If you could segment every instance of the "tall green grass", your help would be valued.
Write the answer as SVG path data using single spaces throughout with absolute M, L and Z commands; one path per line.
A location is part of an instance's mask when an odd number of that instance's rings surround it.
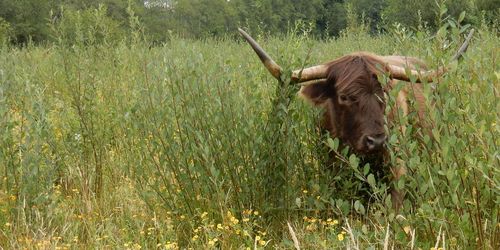
M 344 154 L 345 163 L 327 164 L 328 151 L 339 143 L 317 130 L 321 113 L 295 96 L 298 87 L 278 84 L 265 70 L 246 43 L 229 39 L 186 40 L 174 37 L 162 46 L 152 47 L 138 36 L 121 42 L 88 44 L 63 39 L 51 46 L 16 48 L 2 47 L 0 55 L 0 200 L 0 245 L 5 248 L 205 248 L 290 248 L 297 244 L 306 249 L 343 247 L 376 248 L 391 246 L 398 248 L 498 248 L 499 244 L 499 103 L 498 35 L 486 27 L 479 30 L 463 61 L 439 81 L 435 90 L 427 86 L 429 121 L 433 123 L 432 138 L 412 124 L 414 113 L 397 121 L 407 127 L 404 132 L 391 128 L 390 144 L 392 164 L 404 164 L 409 173 L 394 185 L 406 191 L 405 205 L 397 215 L 391 208 L 388 182 L 374 178 L 369 166 L 361 166 L 357 157 Z M 461 42 L 458 30 L 443 31 L 433 38 L 425 30 L 412 34 L 400 30 L 392 35 L 374 37 L 354 32 L 326 41 L 315 41 L 298 29 L 282 37 L 256 37 L 271 55 L 288 70 L 323 62 L 354 51 L 363 50 L 381 54 L 400 54 L 421 57 L 435 67 L 447 60 Z

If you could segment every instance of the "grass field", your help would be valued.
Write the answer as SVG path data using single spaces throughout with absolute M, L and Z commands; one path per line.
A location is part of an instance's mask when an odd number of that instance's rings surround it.
M 407 191 L 404 207 L 396 214 L 391 208 L 388 181 L 375 178 L 369 166 L 361 166 L 358 159 L 343 152 L 345 162 L 326 167 L 327 149 L 336 149 L 338 141 L 327 138 L 316 129 L 321 113 L 295 96 L 296 86 L 279 86 L 263 67 L 249 46 L 240 39 L 212 39 L 197 41 L 172 37 L 171 41 L 161 46 L 153 46 L 141 40 L 86 46 L 78 43 L 70 45 L 61 40 L 53 45 L 19 48 L 1 47 L 0 59 L 0 246 L 6 249 L 202 249 L 209 248 L 232 249 L 291 249 L 298 243 L 302 249 L 329 249 L 338 248 L 381 249 L 385 247 L 397 249 L 500 249 L 499 205 L 500 201 L 500 72 L 498 32 L 480 27 L 463 61 L 440 79 L 435 89 L 427 87 L 429 119 L 434 125 L 431 139 L 412 124 L 413 113 L 398 120 L 407 130 L 391 129 L 390 148 L 392 164 L 404 164 L 410 171 L 395 185 Z M 325 41 L 315 40 L 300 32 L 278 37 L 254 36 L 276 61 L 288 69 L 324 62 L 350 52 L 361 50 L 382 54 L 416 55 L 435 67 L 451 57 L 463 38 L 454 30 L 432 37 L 430 33 L 399 30 L 383 36 L 372 37 L 360 32 Z

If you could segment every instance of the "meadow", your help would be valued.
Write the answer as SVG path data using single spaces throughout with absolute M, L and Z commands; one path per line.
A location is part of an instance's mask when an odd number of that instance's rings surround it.
M 242 39 L 230 38 L 191 40 L 172 36 L 166 44 L 152 45 L 138 35 L 126 40 L 114 42 L 87 34 L 59 38 L 54 44 L 19 48 L 3 45 L 0 50 L 0 244 L 3 249 L 290 249 L 298 247 L 302 249 L 500 249 L 499 205 L 500 201 L 500 100 L 499 37 L 494 28 L 479 27 L 464 59 L 434 85 L 426 85 L 428 120 L 433 123 L 432 139 L 412 123 L 415 113 L 396 121 L 407 129 L 391 128 L 389 144 L 391 164 L 405 164 L 409 173 L 394 185 L 407 191 L 404 205 L 398 214 L 392 209 L 389 192 L 390 184 L 385 178 L 376 178 L 369 165 L 360 165 L 360 159 L 345 152 L 336 152 L 341 159 L 332 166 L 326 164 L 329 151 L 337 151 L 339 142 L 317 130 L 321 112 L 296 97 L 297 86 L 281 85 L 269 75 L 251 49 Z M 396 27 L 385 35 L 371 36 L 362 30 L 350 30 L 334 40 L 317 40 L 310 37 L 306 28 L 300 26 L 286 35 L 272 36 L 256 31 L 249 31 L 274 58 L 287 70 L 330 60 L 351 52 L 362 50 L 382 54 L 399 54 L 420 57 L 434 68 L 446 62 L 462 42 L 465 32 L 451 23 L 435 34 L 424 29 L 415 31 Z M 389 106 L 395 101 L 389 92 Z

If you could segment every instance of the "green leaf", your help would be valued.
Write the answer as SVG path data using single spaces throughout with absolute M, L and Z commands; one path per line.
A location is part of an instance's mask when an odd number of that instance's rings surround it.
M 365 209 L 362 203 L 358 200 L 356 200 L 354 204 L 354 207 L 356 211 L 357 212 L 361 214 L 365 214 Z
M 451 21 L 453 20 L 448 20 L 448 24 L 454 29 L 456 29 L 456 25 L 455 22 Z
M 375 187 L 376 186 L 375 179 L 373 174 L 369 174 L 367 178 L 367 180 L 368 184 L 372 187 Z
M 427 184 L 423 184 L 420 188 L 420 194 L 425 194 L 429 186 Z
M 448 25 L 446 24 L 442 26 L 437 32 L 437 37 L 438 37 L 442 38 L 446 36 L 447 32 Z
M 370 167 L 369 163 L 367 163 L 364 165 L 363 174 L 365 176 L 369 173 L 370 169 Z
M 463 11 L 460 15 L 458 19 L 458 23 L 460 23 L 464 20 L 466 13 L 466 11 Z
M 349 157 L 349 163 L 351 167 L 356 169 L 357 168 L 359 163 L 359 159 L 357 158 L 355 154 L 351 154 Z
M 397 182 L 397 189 L 401 190 L 405 188 L 404 187 L 405 183 L 404 178 L 400 178 Z
M 446 6 L 445 8 L 444 4 L 440 10 L 440 16 L 443 16 L 448 10 Z
M 462 26 L 461 30 L 460 28 L 460 33 L 464 33 L 471 25 L 469 24 L 464 24 L 466 25 Z
M 455 205 L 458 205 L 459 201 L 458 196 L 455 192 L 450 196 L 452 196 L 452 200 Z
M 432 129 L 432 134 L 435 140 L 439 143 L 440 143 L 440 134 L 438 130 L 436 129 Z
M 333 138 L 328 138 L 327 141 L 327 146 L 331 149 L 335 151 L 337 151 L 339 145 L 339 141 L 338 138 L 332 139 Z

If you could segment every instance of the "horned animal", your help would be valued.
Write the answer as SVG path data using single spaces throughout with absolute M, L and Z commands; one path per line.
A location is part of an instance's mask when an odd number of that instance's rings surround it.
M 390 124 L 394 119 L 395 109 L 401 109 L 404 116 L 408 114 L 408 94 L 412 93 L 419 108 L 417 112 L 419 118 L 423 119 L 425 115 L 425 100 L 421 84 L 430 83 L 436 80 L 448 70 L 448 65 L 440 67 L 435 70 L 429 70 L 426 64 L 419 59 L 413 57 L 399 56 L 382 56 L 367 52 L 355 52 L 325 63 L 292 71 L 291 82 L 301 84 L 299 94 L 315 106 L 325 109 L 322 126 L 334 137 L 339 138 L 342 144 L 347 146 L 359 155 L 384 155 L 386 142 L 388 135 L 384 128 L 386 117 Z M 283 70 L 244 30 L 238 30 L 251 46 L 270 73 L 278 80 L 282 81 Z M 396 85 L 399 80 L 410 83 L 400 90 L 396 97 L 396 108 L 386 116 L 385 112 L 387 103 L 386 96 Z M 451 61 L 459 59 L 466 51 L 474 30 L 472 30 Z M 406 172 L 405 168 L 392 167 L 391 171 L 394 179 L 398 179 Z M 398 191 L 392 190 L 393 203 L 401 203 L 402 197 Z M 379 79 L 384 79 L 384 74 L 387 81 L 383 85 Z

